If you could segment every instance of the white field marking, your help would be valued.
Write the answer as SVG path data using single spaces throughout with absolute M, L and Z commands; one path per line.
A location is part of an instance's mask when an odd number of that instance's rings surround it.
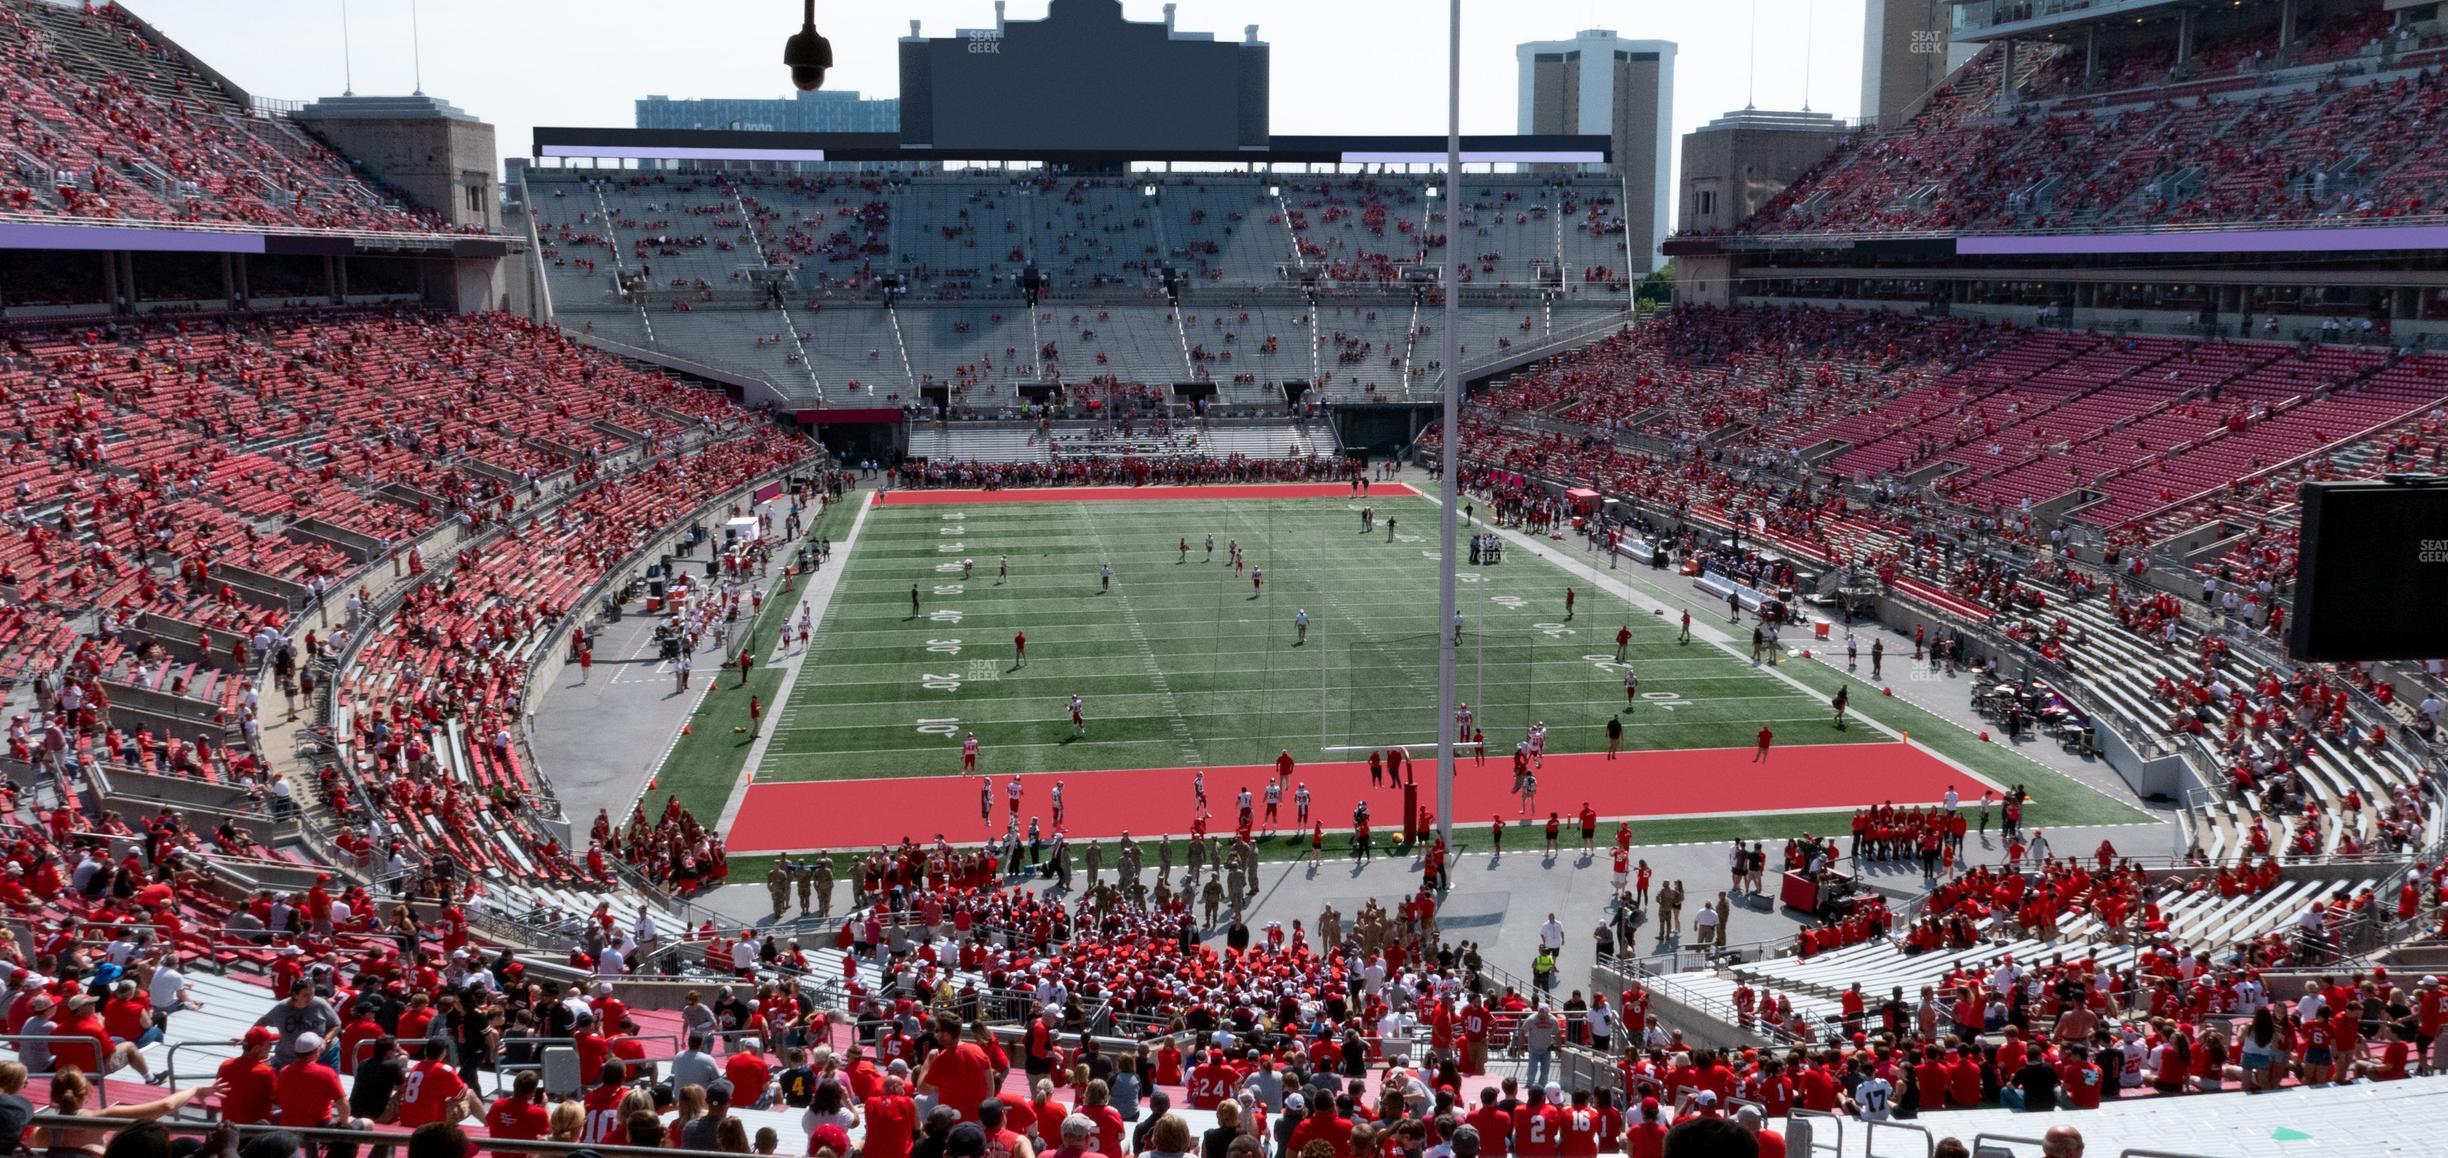
M 1677 609 L 1610 576 L 1608 572 L 1588 566 L 1566 551 L 1553 549 L 1539 539 L 1508 528 L 1493 528 L 1495 532 L 1529 553 L 1570 574 L 1579 575 L 1603 591 L 1646 611 L 1653 608 L 1671 612 Z M 1722 631 L 1701 616 L 1693 621 L 1693 636 L 1739 662 L 1748 663 L 1748 656 Z M 2004 793 L 2007 788 L 1957 760 L 1919 744 L 1913 744 L 1919 750 L 1971 779 L 1974 783 Z M 1810 702 L 1825 702 L 1816 690 L 1770 665 L 1754 669 L 1792 687 Z M 1907 743 L 1901 732 L 1857 710 L 1849 714 L 1874 730 Z M 1431 503 L 1442 504 L 1436 496 L 1426 496 Z
M 769 726 L 757 737 L 726 800 L 714 831 L 730 832 L 766 750 L 781 727 L 776 718 L 781 707 L 790 704 L 797 680 L 814 651 L 826 642 L 824 633 L 818 632 L 810 647 L 784 662 L 785 671 L 768 718 Z M 859 498 L 853 524 L 847 533 L 835 543 L 837 561 L 832 567 L 812 573 L 802 585 L 795 605 L 783 622 L 794 622 L 801 612 L 820 625 L 841 578 L 847 573 L 851 552 L 875 506 Z M 677 728 L 664 753 L 652 767 L 661 769 L 678 739 Z M 721 678 L 719 666 L 705 684 L 708 690 Z M 692 705 L 683 725 L 694 716 L 698 705 Z M 641 784 L 640 799 L 645 794 Z
M 1169 725 L 1185 761 L 1191 764 L 1205 764 L 1195 737 L 1169 685 L 1169 681 L 1134 608 L 1127 587 L 1121 594 L 1121 606 L 1124 622 L 1139 652 L 1146 678 L 1162 697 L 1168 707 Z M 1110 558 L 1111 554 L 1094 517 L 1089 517 L 1087 521 L 1100 556 Z

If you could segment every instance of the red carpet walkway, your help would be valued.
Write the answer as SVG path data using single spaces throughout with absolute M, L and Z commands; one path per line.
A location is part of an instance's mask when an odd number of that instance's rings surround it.
M 878 505 L 932 505 L 1073 502 L 1333 498 L 1356 498 L 1347 483 L 1284 483 L 1153 486 L 1096 486 L 998 489 L 992 490 L 956 489 L 891 490 L 877 493 Z M 1411 497 L 1418 493 L 1406 484 L 1374 483 L 1368 497 L 1383 495 Z
M 1767 761 L 1755 764 L 1750 748 L 1635 752 L 1609 762 L 1602 754 L 1553 755 L 1546 758 L 1537 805 L 1572 819 L 1586 801 L 1606 820 L 1839 810 L 1886 802 L 1936 804 L 1950 784 L 1972 799 L 1986 783 L 1907 743 L 1776 746 Z M 1000 836 L 1008 807 L 1008 776 L 994 777 L 991 825 L 979 821 L 979 781 L 974 776 L 752 783 L 728 837 L 732 853 L 875 846 L 911 837 L 925 843 L 939 833 L 957 844 Z M 1140 837 L 1187 833 L 1192 818 L 1194 768 L 1023 774 L 1022 828 L 1032 815 L 1049 819 L 1051 784 L 1064 782 L 1067 832 L 1076 839 L 1117 837 L 1125 829 Z M 1352 804 L 1367 794 L 1377 828 L 1399 829 L 1400 792 L 1391 788 L 1369 789 L 1365 762 L 1302 764 L 1296 771 L 1281 810 L 1285 828 L 1293 823 L 1293 788 L 1305 780 L 1313 793 L 1313 815 L 1332 829 L 1348 828 Z M 1519 805 L 1510 792 L 1509 758 L 1461 766 L 1456 777 L 1457 823 L 1482 826 L 1497 814 L 1514 823 Z M 1206 780 L 1213 832 L 1229 833 L 1238 790 L 1246 784 L 1263 818 L 1263 791 L 1273 767 L 1208 768 Z M 1422 780 L 1422 805 L 1433 807 L 1433 786 Z

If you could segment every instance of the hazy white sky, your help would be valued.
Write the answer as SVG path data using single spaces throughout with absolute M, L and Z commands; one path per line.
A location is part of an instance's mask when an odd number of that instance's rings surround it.
M 526 155 L 534 125 L 631 127 L 638 97 L 781 96 L 790 91 L 780 47 L 799 22 L 799 0 L 418 0 L 413 11 L 421 29 L 423 89 L 497 126 L 503 156 Z M 1514 44 L 1604 26 L 1630 38 L 1671 40 L 1679 44 L 1675 120 L 1679 134 L 1744 105 L 1754 82 L 1760 108 L 1791 108 L 1808 105 L 1843 118 L 1858 113 L 1863 0 L 1464 0 L 1464 131 L 1508 134 L 1516 129 Z M 1444 132 L 1447 5 L 1436 0 L 1178 0 L 1177 27 L 1236 41 L 1251 22 L 1272 48 L 1272 130 L 1281 134 Z M 132 9 L 256 96 L 309 100 L 343 90 L 342 0 L 125 0 Z M 817 1 L 818 25 L 834 45 L 837 63 L 826 85 L 887 97 L 897 93 L 896 41 L 916 18 L 930 37 L 993 24 L 993 0 Z M 410 0 L 349 0 L 347 12 L 355 92 L 405 93 L 415 86 Z M 1131 20 L 1161 20 L 1163 0 L 1123 0 Z M 1048 0 L 1009 0 L 1009 19 L 1041 18 Z

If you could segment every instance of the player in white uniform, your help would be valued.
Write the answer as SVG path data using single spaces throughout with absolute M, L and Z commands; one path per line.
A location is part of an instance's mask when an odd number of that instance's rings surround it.
M 1312 796 L 1306 782 L 1302 780 L 1295 791 L 1294 798 L 1296 810 L 1296 823 L 1305 828 L 1309 825 Z
M 1274 831 L 1279 821 L 1279 810 L 1283 795 L 1280 779 L 1274 779 L 1267 782 L 1264 791 L 1265 814 L 1264 819 L 1266 830 L 1270 832 Z
M 979 750 L 979 741 L 972 731 L 965 735 L 962 747 L 963 772 L 975 771 Z

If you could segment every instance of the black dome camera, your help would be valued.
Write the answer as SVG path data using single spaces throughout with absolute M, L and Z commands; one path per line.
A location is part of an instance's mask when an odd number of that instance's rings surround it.
M 814 0 L 806 0 L 803 28 L 787 40 L 783 61 L 790 69 L 793 86 L 802 91 L 813 91 L 822 87 L 826 72 L 833 64 L 833 55 L 829 41 L 817 32 L 814 22 Z

